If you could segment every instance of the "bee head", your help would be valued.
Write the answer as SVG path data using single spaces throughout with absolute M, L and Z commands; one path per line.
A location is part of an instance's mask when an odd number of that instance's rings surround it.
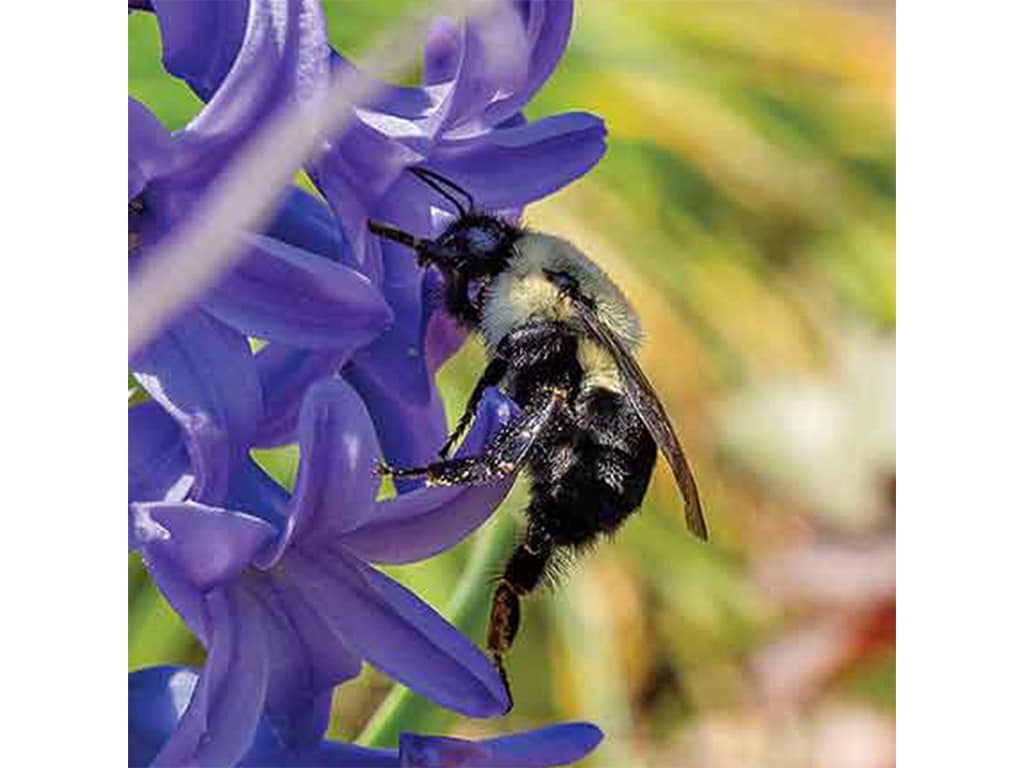
M 421 266 L 437 266 L 446 276 L 457 275 L 469 279 L 492 276 L 501 272 L 507 265 L 513 241 L 521 234 L 516 227 L 494 216 L 476 212 L 470 212 L 459 217 L 435 240 L 420 238 L 398 229 L 375 221 L 368 222 L 370 231 L 382 237 L 407 246 L 415 251 Z
M 452 263 L 454 269 L 460 271 L 468 277 L 493 276 L 504 270 L 510 258 L 512 243 L 521 234 L 517 228 L 497 217 L 482 213 L 472 212 L 457 218 L 435 242 L 443 252 L 454 255 Z

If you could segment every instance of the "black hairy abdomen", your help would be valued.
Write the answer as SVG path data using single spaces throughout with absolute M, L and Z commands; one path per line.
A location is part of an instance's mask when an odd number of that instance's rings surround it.
M 634 410 L 622 394 L 603 389 L 592 389 L 579 395 L 571 408 L 536 445 L 529 458 L 532 481 L 531 502 L 527 512 L 531 524 L 544 530 L 556 546 L 585 546 L 601 534 L 611 534 L 640 506 L 648 486 L 656 457 L 656 446 Z
M 540 408 L 555 387 L 568 394 L 566 406 L 556 415 L 529 452 L 527 463 L 532 481 L 530 505 L 526 511 L 529 523 L 527 539 L 547 543 L 554 547 L 583 548 L 603 534 L 613 533 L 640 505 L 647 490 L 656 457 L 656 446 L 634 409 L 623 394 L 603 388 L 580 389 L 585 374 L 578 360 L 578 337 L 562 323 L 537 320 L 521 326 L 507 336 L 500 350 L 510 363 L 506 386 L 509 395 L 523 408 Z

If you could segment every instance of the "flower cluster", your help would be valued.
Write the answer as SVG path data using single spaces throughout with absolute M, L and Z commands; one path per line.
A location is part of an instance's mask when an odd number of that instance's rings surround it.
M 554 765 L 578 759 L 595 747 L 601 733 L 591 725 L 571 724 L 477 743 L 405 734 L 396 753 L 323 741 L 333 688 L 357 674 L 364 660 L 440 705 L 476 718 L 502 714 L 510 705 L 502 683 L 484 655 L 428 605 L 370 564 L 413 562 L 449 548 L 483 523 L 508 491 L 509 481 L 473 488 L 400 486 L 398 497 L 378 502 L 373 462 L 421 463 L 443 443 L 445 419 L 432 377 L 463 340 L 437 304 L 437 275 L 419 268 L 411 254 L 367 236 L 366 220 L 377 216 L 423 236 L 434 236 L 454 215 L 446 202 L 407 170 L 414 165 L 440 172 L 471 191 L 480 206 L 511 216 L 586 172 L 604 153 L 604 123 L 592 115 L 572 112 L 528 123 L 520 111 L 556 66 L 569 36 L 573 6 L 566 1 L 499 2 L 484 16 L 463 22 L 435 19 L 425 45 L 422 86 L 406 88 L 377 82 L 372 98 L 354 108 L 352 124 L 305 168 L 326 203 L 297 187 L 283 191 L 277 211 L 261 232 L 248 234 L 240 263 L 129 361 L 132 373 L 150 399 L 129 409 L 129 548 L 139 551 L 151 577 L 208 652 L 201 671 L 152 668 L 129 675 L 131 764 L 136 765 Z M 331 75 L 356 66 L 330 48 L 318 1 L 156 0 L 133 4 L 157 15 L 167 70 L 187 83 L 206 105 L 184 129 L 170 134 L 144 105 L 129 98 L 129 273 L 145 262 L 154 246 L 201 210 L 200 200 L 243 145 L 281 107 L 318 98 Z M 298 442 L 301 458 L 294 491 L 285 490 L 250 458 L 251 448 Z M 493 389 L 484 399 L 461 451 L 477 451 L 514 413 L 515 404 Z

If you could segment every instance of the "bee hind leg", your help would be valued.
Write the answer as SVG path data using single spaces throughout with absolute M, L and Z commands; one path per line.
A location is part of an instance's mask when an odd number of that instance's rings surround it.
M 527 539 L 516 548 L 507 564 L 493 595 L 487 635 L 487 647 L 494 664 L 500 675 L 508 694 L 511 709 L 512 697 L 504 661 L 519 629 L 521 616 L 520 600 L 536 588 L 548 564 L 551 554 L 550 544 L 536 540 L 528 534 Z

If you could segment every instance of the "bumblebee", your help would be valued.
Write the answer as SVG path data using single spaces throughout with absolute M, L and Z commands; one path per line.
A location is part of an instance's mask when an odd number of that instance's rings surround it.
M 408 468 L 380 467 L 381 473 L 399 477 L 424 476 L 429 485 L 483 484 L 525 469 L 532 480 L 525 532 L 507 563 L 493 594 L 487 637 L 488 652 L 508 689 L 504 661 L 520 625 L 520 602 L 555 572 L 561 562 L 614 532 L 640 506 L 648 487 L 659 447 L 669 464 L 684 500 L 688 529 L 706 541 L 707 530 L 695 481 L 667 414 L 635 358 L 642 337 L 637 315 L 622 292 L 595 263 L 564 239 L 525 229 L 474 208 L 473 199 L 458 185 L 426 168 L 412 168 L 413 173 L 456 207 L 458 215 L 437 240 L 423 239 L 380 222 L 370 221 L 370 232 L 413 249 L 422 267 L 434 266 L 442 272 L 445 309 L 465 328 L 483 338 L 488 360 L 456 426 L 440 450 L 440 459 L 425 466 Z M 449 454 L 471 423 L 486 388 L 498 387 L 521 407 L 520 415 L 497 433 L 481 455 L 449 459 Z

